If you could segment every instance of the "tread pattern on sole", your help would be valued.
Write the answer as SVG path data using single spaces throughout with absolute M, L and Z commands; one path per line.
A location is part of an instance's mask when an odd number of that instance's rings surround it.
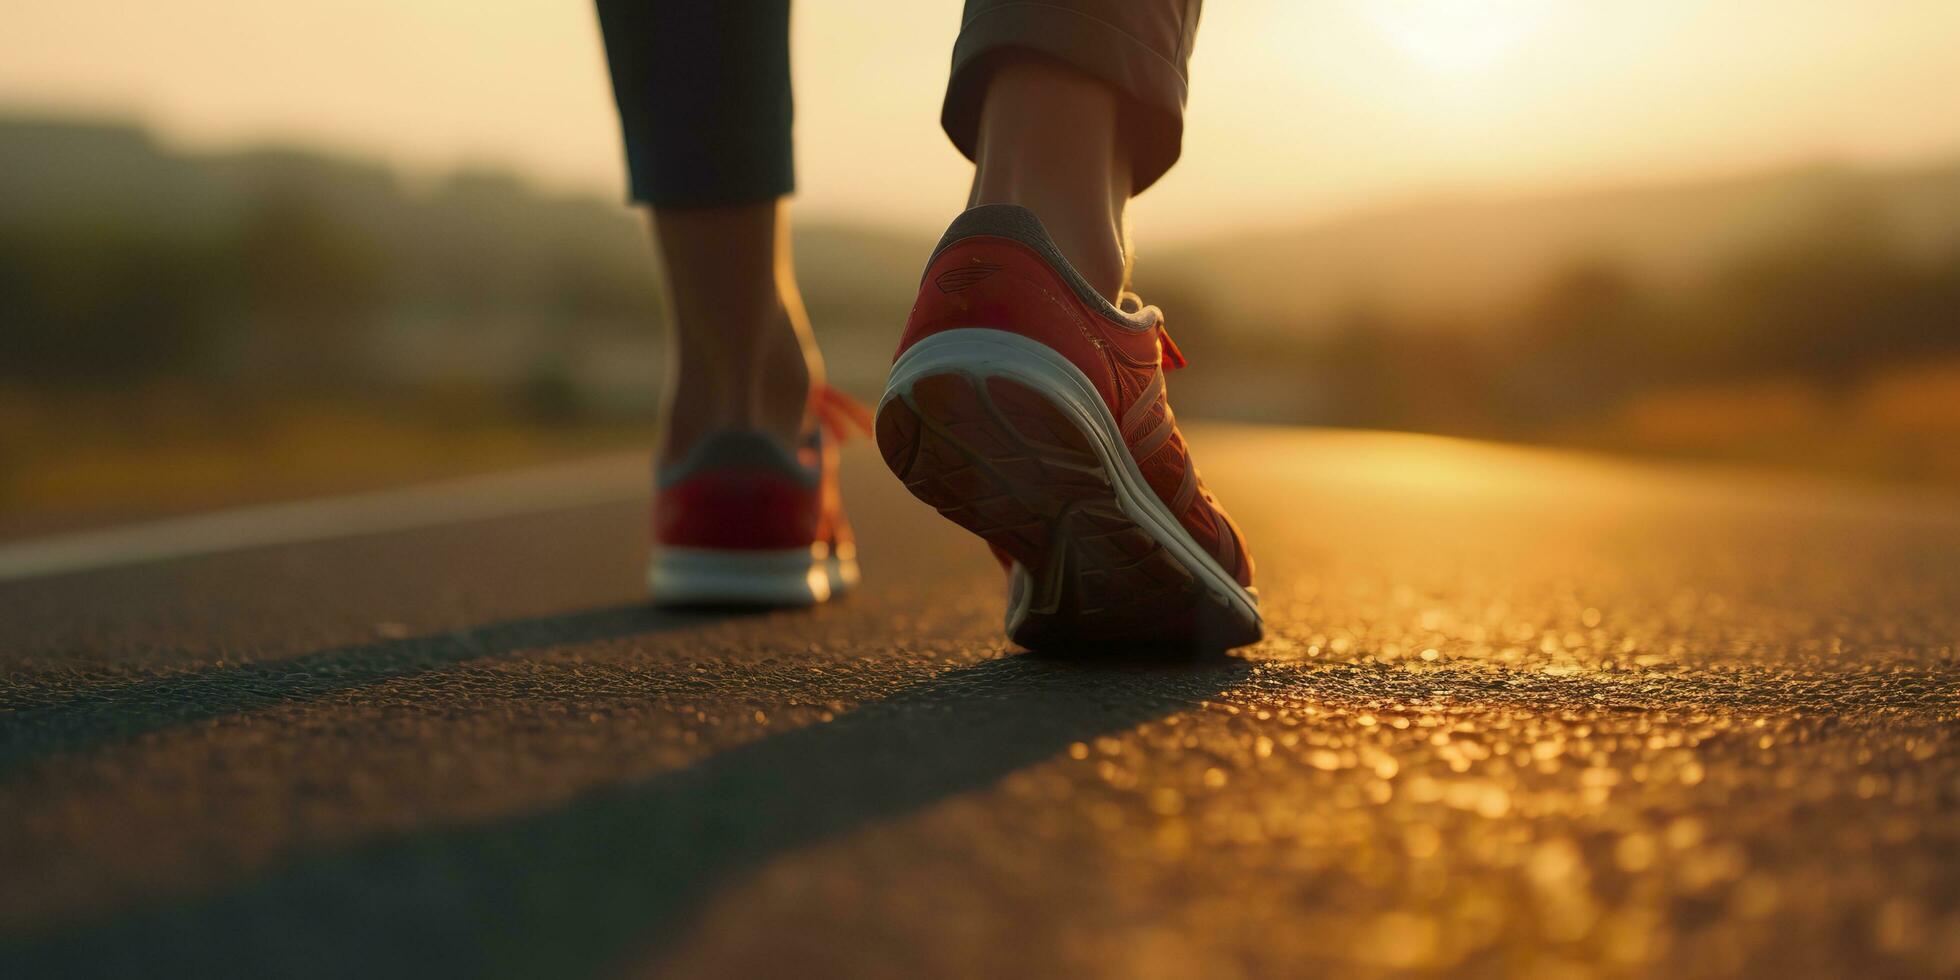
M 1010 637 L 1024 646 L 1131 644 L 1229 646 L 1254 640 L 1223 598 L 1212 593 L 1169 551 L 1123 511 L 1109 476 L 1087 437 L 1065 413 L 1036 390 L 1011 379 L 951 372 L 923 375 L 880 408 L 875 434 L 884 461 L 914 495 L 1019 562 L 1029 572 L 1033 591 L 1027 615 Z

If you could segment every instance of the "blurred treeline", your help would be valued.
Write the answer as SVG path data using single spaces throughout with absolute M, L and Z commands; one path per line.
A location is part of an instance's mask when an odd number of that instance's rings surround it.
M 305 151 L 272 149 L 201 155 L 172 152 L 135 126 L 43 120 L 0 121 L 0 356 L 0 380 L 49 388 L 97 389 L 161 381 L 232 388 L 331 391 L 349 398 L 426 385 L 464 385 L 504 394 L 521 410 L 547 415 L 645 413 L 657 389 L 661 291 L 643 223 L 619 202 L 549 195 L 506 173 L 466 172 L 416 182 L 380 166 Z M 885 319 L 910 299 L 905 283 L 863 273 L 918 262 L 912 243 L 872 234 L 819 231 L 810 249 L 823 273 L 811 299 L 830 320 Z
M 1320 311 L 1288 305 L 1288 295 L 1310 306 L 1315 299 L 1275 274 L 1265 295 L 1250 299 L 1171 272 L 1156 296 L 1166 301 L 1176 333 L 1194 338 L 1186 344 L 1229 364 L 1217 377 L 1230 391 L 1204 386 L 1235 413 L 1285 421 L 1528 437 L 1581 428 L 1672 392 L 1796 386 L 1824 406 L 1898 373 L 1960 367 L 1960 214 L 1948 200 L 1927 202 L 1952 216 L 1945 233 L 1908 237 L 1888 217 L 1881 177 L 1858 181 L 1833 173 L 1820 194 L 1794 195 L 1772 230 L 1714 250 L 1694 268 L 1657 270 L 1639 256 L 1615 255 L 1612 242 L 1546 255 L 1508 290 L 1472 297 L 1411 285 L 1405 293 L 1358 295 Z M 1946 419 L 1960 436 L 1960 370 L 1953 370 L 1956 386 Z M 1237 245 L 1191 259 L 1187 267 L 1229 262 Z M 1960 168 L 1937 190 L 1960 199 Z M 1224 376 L 1251 371 L 1258 383 Z M 1420 279 L 1423 270 L 1403 268 L 1401 276 Z M 1708 419 L 1711 430 L 1733 420 Z M 1680 251 L 1704 246 L 1682 240 Z
M 1815 166 L 1740 178 L 1604 192 L 1417 203 L 1311 227 L 1242 234 L 1142 260 L 1144 294 L 1165 306 L 1172 331 L 1197 362 L 1180 380 L 1180 404 L 1242 419 L 1398 429 L 1750 460 L 1960 485 L 1960 164 L 1882 172 Z
M 1736 179 L 1593 193 L 1419 202 L 1309 226 L 1255 231 L 1160 252 L 1144 246 L 1138 283 L 1196 363 L 1174 381 L 1186 414 L 1743 454 L 1804 461 L 1824 441 L 1875 450 L 1845 464 L 1902 472 L 1947 445 L 1935 476 L 1960 478 L 1960 294 L 1960 165 L 1882 172 L 1816 166 Z M 515 418 L 557 425 L 651 417 L 659 385 L 662 300 L 644 227 L 620 202 L 544 194 L 516 177 L 484 171 L 413 180 L 378 166 L 293 149 L 193 155 L 161 146 L 135 125 L 0 119 L 0 392 L 10 404 L 166 386 L 231 399 L 300 393 L 350 402 L 463 386 Z M 875 393 L 934 229 L 901 234 L 816 225 L 798 230 L 800 278 L 836 379 L 862 393 Z

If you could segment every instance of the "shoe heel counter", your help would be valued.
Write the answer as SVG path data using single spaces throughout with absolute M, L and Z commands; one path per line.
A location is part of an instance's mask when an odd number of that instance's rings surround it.
M 659 546 L 735 550 L 781 550 L 807 547 L 819 539 L 821 518 L 818 491 L 784 475 L 765 470 L 729 468 L 700 472 L 656 492 L 651 515 L 652 538 Z
M 1022 335 L 1057 350 L 1084 372 L 1108 398 L 1113 385 L 1110 368 L 1101 351 L 1100 326 L 1066 283 L 1033 249 L 1013 239 L 977 235 L 944 248 L 928 268 L 893 360 L 927 337 L 949 330 L 978 327 Z

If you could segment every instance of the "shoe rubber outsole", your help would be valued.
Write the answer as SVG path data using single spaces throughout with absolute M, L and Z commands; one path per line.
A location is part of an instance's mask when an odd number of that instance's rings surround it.
M 1034 341 L 998 331 L 969 328 L 927 338 L 901 358 L 878 411 L 875 433 L 882 456 L 910 492 L 1015 561 L 1007 627 L 1011 640 L 1033 650 L 1137 646 L 1220 649 L 1256 642 L 1261 634 L 1255 598 L 1208 558 L 1143 482 L 1126 450 L 1115 460 L 1109 443 L 1116 426 L 1100 402 L 1085 406 L 1081 373 Z
M 858 565 L 851 554 L 829 554 L 820 547 L 774 551 L 747 551 L 688 548 L 661 548 L 649 560 L 646 579 L 651 602 L 661 606 L 727 606 L 786 607 L 818 605 L 851 590 L 859 580 Z

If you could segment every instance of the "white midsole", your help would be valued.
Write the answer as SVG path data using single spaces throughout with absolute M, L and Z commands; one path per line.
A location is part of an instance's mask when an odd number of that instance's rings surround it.
M 832 554 L 822 543 L 805 548 L 758 551 L 664 547 L 653 552 L 647 567 L 647 588 L 655 601 L 667 603 L 746 603 L 776 605 L 819 604 L 856 586 L 860 574 L 853 554 Z
M 1137 525 L 1168 550 L 1214 594 L 1226 599 L 1254 625 L 1260 622 L 1257 597 L 1239 584 L 1211 553 L 1196 542 L 1147 483 L 1122 437 L 1116 421 L 1090 380 L 1060 353 L 1037 341 L 1011 332 L 984 328 L 961 328 L 935 334 L 915 344 L 895 362 L 879 407 L 910 392 L 919 378 L 944 373 L 961 373 L 979 379 L 1007 376 L 1040 392 L 1075 418 L 1107 471 L 1119 506 Z

